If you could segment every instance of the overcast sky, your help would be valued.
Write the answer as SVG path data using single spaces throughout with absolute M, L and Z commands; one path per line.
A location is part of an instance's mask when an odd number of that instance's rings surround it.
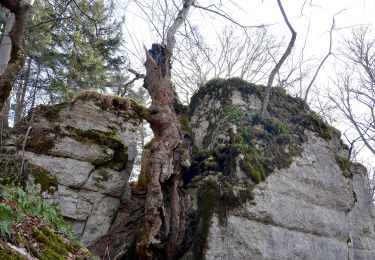
M 332 19 L 335 14 L 336 28 L 333 34 L 333 50 L 336 51 L 343 38 L 350 35 L 352 28 L 359 25 L 369 25 L 375 27 L 375 0 L 306 0 L 282 0 L 283 6 L 293 27 L 297 31 L 296 52 L 303 47 L 306 38 L 305 52 L 307 57 L 315 59 L 317 65 L 327 53 L 329 45 L 329 33 L 332 23 Z M 270 25 L 269 29 L 279 40 L 284 39 L 286 44 L 289 40 L 291 35 L 282 17 L 276 0 L 198 0 L 197 3 L 203 7 L 222 2 L 222 9 L 227 15 L 236 20 L 239 24 L 250 26 L 265 24 Z M 160 42 L 160 38 L 150 24 L 146 16 L 136 4 L 130 2 L 126 9 L 125 13 L 126 25 L 124 33 L 125 39 L 128 43 L 128 48 L 137 55 L 131 58 L 132 66 L 141 69 L 144 55 L 143 44 L 149 48 L 153 42 Z M 210 45 L 214 46 L 217 40 L 217 35 L 225 25 L 231 24 L 229 21 L 211 13 L 193 7 L 189 16 L 189 21 L 199 28 L 205 39 Z M 330 76 L 334 73 L 333 69 L 337 66 L 344 66 L 331 56 L 316 80 L 316 86 L 327 86 Z M 363 157 L 375 164 L 375 158 L 365 153 Z M 346 130 L 345 124 L 338 126 L 342 132 Z M 159 0 L 145 0 L 150 4 L 159 2 Z M 168 4 L 172 5 L 172 0 L 165 0 Z M 174 0 L 177 4 L 181 0 Z

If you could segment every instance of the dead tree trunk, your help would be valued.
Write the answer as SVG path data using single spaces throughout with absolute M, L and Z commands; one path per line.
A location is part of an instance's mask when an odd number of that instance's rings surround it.
M 169 259 L 173 259 L 183 239 L 185 225 L 184 220 L 185 208 L 180 206 L 183 200 L 179 196 L 184 193 L 180 188 L 182 182 L 181 173 L 183 169 L 190 167 L 191 155 L 191 138 L 188 129 L 187 113 L 180 102 L 174 89 L 171 79 L 171 61 L 172 53 L 175 43 L 175 33 L 184 21 L 190 8 L 195 0 L 184 0 L 183 6 L 176 18 L 168 30 L 166 44 L 153 44 L 151 49 L 146 52 L 146 60 L 145 64 L 146 72 L 144 86 L 150 95 L 152 102 L 149 109 L 150 115 L 147 119 L 155 136 L 150 143 L 148 148 L 150 152 L 147 164 L 148 173 L 147 194 L 145 208 L 145 219 L 141 234 L 137 242 L 137 256 L 142 259 L 152 259 L 157 257 L 154 252 L 158 252 L 159 256 Z
M 152 99 L 148 121 L 154 134 L 154 137 L 149 145 L 150 153 L 148 160 L 148 166 L 149 172 L 145 173 L 150 177 L 147 184 L 147 195 L 145 209 L 145 221 L 142 233 L 144 234 L 139 240 L 137 244 L 137 251 L 139 256 L 143 259 L 152 258 L 152 251 L 156 248 L 162 248 L 166 256 L 170 259 L 172 259 L 181 240 L 182 230 L 180 201 L 179 196 L 179 188 L 181 180 L 181 172 L 183 168 L 190 166 L 190 134 L 182 123 L 185 115 L 178 109 L 182 107 L 173 86 L 171 80 L 171 63 L 170 65 L 171 52 L 165 45 L 157 44 L 153 44 L 152 49 L 148 51 L 147 59 L 145 64 L 147 72 L 145 79 L 144 86 L 148 91 Z
M 15 18 L 10 31 L 9 36 L 11 43 L 11 48 L 10 53 L 5 53 L 6 65 L 0 76 L 0 111 L 8 98 L 11 92 L 13 83 L 15 80 L 19 71 L 23 65 L 24 54 L 23 49 L 23 43 L 25 27 L 26 25 L 27 15 L 31 7 L 31 3 L 26 0 L 0 0 L 0 5 L 8 9 L 12 14 L 13 12 Z

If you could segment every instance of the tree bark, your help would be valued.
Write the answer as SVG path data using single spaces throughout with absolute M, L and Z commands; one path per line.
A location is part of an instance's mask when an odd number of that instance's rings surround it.
M 27 1 L 23 0 L 0 0 L 0 4 L 6 8 L 10 10 L 10 12 L 14 14 L 15 18 L 14 23 L 9 35 L 11 42 L 11 50 L 10 54 L 9 61 L 5 69 L 0 76 L 0 111 L 10 95 L 12 88 L 13 83 L 15 80 L 19 71 L 23 65 L 24 54 L 23 49 L 23 42 L 26 23 L 28 13 L 31 7 L 31 3 Z
M 29 83 L 29 79 L 31 67 L 31 63 L 32 61 L 30 57 L 26 62 L 27 63 L 27 67 L 25 72 L 23 73 L 22 78 L 17 89 L 16 94 L 15 114 L 14 119 L 14 125 L 18 124 L 21 120 L 23 111 L 25 106 L 25 99 L 26 93 Z
M 1 129 L 4 129 L 9 128 L 9 117 L 11 101 L 11 100 L 10 96 L 5 103 L 1 111 L 0 112 L 0 125 Z
M 183 108 L 173 87 L 171 79 L 171 58 L 175 43 L 175 34 L 186 18 L 190 7 L 194 4 L 194 0 L 184 0 L 182 8 L 167 32 L 166 44 L 153 44 L 151 49 L 146 52 L 146 60 L 145 64 L 146 72 L 144 84 L 151 98 L 150 115 L 147 119 L 154 134 L 154 137 L 149 144 L 148 173 L 145 173 L 150 177 L 147 184 L 147 194 L 145 206 L 145 217 L 142 234 L 138 239 L 136 249 L 139 259 L 154 259 L 159 258 L 173 259 L 183 241 L 186 225 L 185 221 L 187 207 L 182 206 L 183 201 L 187 201 L 180 197 L 184 192 L 181 187 L 182 181 L 181 174 L 184 169 L 190 167 L 191 157 L 191 137 L 188 129 L 187 112 Z
M 147 185 L 147 195 L 145 209 L 145 222 L 143 228 L 143 236 L 137 241 L 137 250 L 138 256 L 142 259 L 153 259 L 153 250 L 157 249 L 163 251 L 162 254 L 168 259 L 173 259 L 177 249 L 182 240 L 184 231 L 181 220 L 180 193 L 179 188 L 181 181 L 181 173 L 183 169 L 190 166 L 191 148 L 190 135 L 181 123 L 183 119 L 184 115 L 178 108 L 182 106 L 173 87 L 171 79 L 171 65 L 170 61 L 172 53 L 165 45 L 159 44 L 153 44 L 151 49 L 147 53 L 147 59 L 145 65 L 147 73 L 145 78 L 144 85 L 153 100 L 149 109 L 151 115 L 147 119 L 154 134 L 154 137 L 149 145 L 150 153 L 148 164 L 150 178 Z

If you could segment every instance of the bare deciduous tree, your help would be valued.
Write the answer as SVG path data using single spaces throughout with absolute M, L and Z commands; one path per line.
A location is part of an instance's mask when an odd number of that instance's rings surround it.
M 345 72 L 339 75 L 335 83 L 340 92 L 335 95 L 330 95 L 330 99 L 336 106 L 339 111 L 344 115 L 358 135 L 366 147 L 375 155 L 375 39 L 368 27 L 360 27 L 353 30 L 351 36 L 345 39 L 344 43 L 344 47 L 341 52 L 344 58 L 347 63 L 347 67 Z
M 185 26 L 185 29 L 180 36 L 180 43 L 177 47 L 176 55 L 174 60 L 176 65 L 173 72 L 173 79 L 180 88 L 179 92 L 189 96 L 210 79 L 218 77 L 222 78 L 239 77 L 255 83 L 264 81 L 272 67 L 272 55 L 276 55 L 279 49 L 280 44 L 269 34 L 267 26 L 252 28 L 238 29 L 238 26 L 226 26 L 222 31 L 217 33 L 217 46 L 212 47 L 205 41 L 196 28 Z

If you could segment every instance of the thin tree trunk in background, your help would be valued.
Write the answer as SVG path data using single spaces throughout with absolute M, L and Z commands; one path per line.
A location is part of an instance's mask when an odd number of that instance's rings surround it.
M 276 64 L 269 77 L 266 90 L 266 94 L 262 104 L 261 113 L 261 118 L 265 118 L 269 102 L 271 90 L 274 79 L 274 78 L 280 69 L 282 65 L 290 54 L 294 45 L 296 38 L 297 34 L 290 23 L 282 5 L 281 0 L 277 0 L 280 9 L 285 22 L 287 25 L 289 29 L 292 34 L 290 41 L 286 50 L 279 61 Z
M 22 117 L 23 110 L 25 106 L 24 101 L 25 103 L 25 98 L 28 85 L 31 66 L 31 58 L 29 58 L 27 63 L 27 67 L 25 72 L 20 83 L 16 93 L 16 102 L 15 111 L 14 124 L 15 124 L 19 123 Z
M 4 71 L 1 72 L 0 79 L 0 110 L 2 109 L 11 92 L 13 83 L 15 80 L 23 64 L 24 54 L 23 49 L 23 45 L 24 33 L 26 24 L 27 16 L 31 7 L 30 2 L 25 0 L 0 0 L 0 4 L 14 14 L 14 22 L 9 33 L 9 37 L 3 37 L 3 41 L 10 38 L 11 48 L 9 53 L 9 49 L 1 49 L 0 51 L 4 56 L 3 60 L 7 62 Z
M 11 97 L 9 97 L 7 101 L 6 101 L 0 114 L 0 124 L 3 130 L 4 129 L 9 128 L 9 117 L 11 102 Z
M 39 78 L 41 71 L 41 70 L 40 66 L 38 66 L 38 70 L 36 79 L 33 85 L 33 93 L 32 100 L 30 108 L 30 110 L 34 108 L 35 104 L 36 94 L 37 90 L 37 86 Z

